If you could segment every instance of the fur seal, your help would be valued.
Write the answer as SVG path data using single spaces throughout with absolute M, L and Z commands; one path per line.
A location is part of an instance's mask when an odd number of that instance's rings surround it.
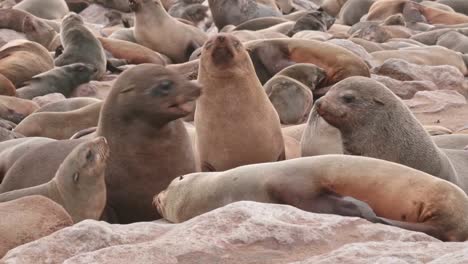
M 2 237 L 0 244 L 0 258 L 4 256 L 9 250 L 19 246 L 46 236 L 66 227 L 73 225 L 73 221 L 63 207 L 48 198 L 39 195 L 35 195 L 18 199 L 10 202 L 0 203 L 0 212 L 2 215 L 2 221 L 0 221 L 0 230 Z
M 397 59 L 401 59 L 414 64 L 423 65 L 430 65 L 434 66 L 443 65 L 450 65 L 455 67 L 460 70 L 460 72 L 466 76 L 468 75 L 468 70 L 465 61 L 467 57 L 461 53 L 455 52 L 444 47 L 438 46 L 428 46 L 426 47 L 418 47 L 406 48 L 398 50 L 389 50 L 373 52 L 371 53 L 374 62 L 376 66 L 382 65 L 385 61 L 385 60 L 393 58 Z
M 185 24 L 170 16 L 163 7 L 160 0 L 153 1 L 151 0 L 130 0 L 132 10 L 135 12 L 135 24 L 134 35 L 137 43 L 168 56 L 174 63 L 182 63 L 188 61 L 191 53 L 195 50 L 203 45 L 207 38 L 206 34 L 199 29 L 193 26 Z
M 121 73 L 115 82 L 101 109 L 97 135 L 107 138 L 111 153 L 106 170 L 107 203 L 105 213 L 102 219 L 112 222 L 125 223 L 154 220 L 160 218 L 156 211 L 152 209 L 152 198 L 155 192 L 160 191 L 168 185 L 172 179 L 178 176 L 196 171 L 196 166 L 190 139 L 181 118 L 192 112 L 196 100 L 201 92 L 200 86 L 185 79 L 175 72 L 158 65 L 140 64 Z M 59 165 L 70 151 L 83 140 L 63 140 L 49 143 L 25 154 L 9 169 L 0 188 L 5 191 L 33 186 L 49 181 Z M 148 163 L 148 157 L 153 161 Z
M 265 82 L 264 88 L 271 102 L 279 116 L 281 124 L 296 124 L 304 122 L 308 115 L 313 103 L 313 95 L 309 88 L 302 83 L 292 78 L 286 76 L 276 75 L 266 83 Z
M 0 74 L 0 95 L 13 96 L 17 95 L 16 94 L 16 89 L 12 82 L 8 79 L 2 74 Z
M 289 22 L 290 20 L 284 18 L 278 17 L 260 17 L 262 18 L 258 18 L 250 19 L 236 26 L 231 32 L 241 30 L 251 30 L 253 31 L 265 29 L 285 22 Z
M 313 30 L 318 31 L 327 32 L 334 23 L 336 19 L 324 11 L 320 9 L 321 10 L 311 11 L 307 12 L 306 14 L 297 20 L 293 27 L 286 35 L 291 36 L 301 31 L 306 30 Z
M 437 0 L 437 3 L 443 4 L 450 7 L 456 12 L 461 13 L 465 15 L 468 15 L 468 6 L 465 0 Z
M 222 33 L 211 37 L 204 45 L 200 60 L 198 80 L 203 87 L 204 93 L 197 102 L 195 113 L 195 124 L 197 136 L 197 147 L 199 151 L 202 171 L 220 171 L 247 164 L 281 160 L 285 159 L 285 149 L 278 115 L 273 107 L 256 75 L 251 59 L 243 44 L 234 36 Z
M 155 197 L 154 203 L 158 211 L 170 222 L 181 222 L 236 201 L 247 200 L 260 202 L 288 204 L 304 210 L 319 213 L 330 213 L 351 216 L 359 216 L 374 222 L 386 223 L 410 230 L 423 232 L 444 241 L 464 241 L 468 239 L 468 197 L 462 190 L 453 184 L 417 170 L 391 162 L 371 158 L 342 155 L 323 155 L 323 156 L 303 158 L 272 163 L 248 165 L 223 172 L 195 173 L 179 177 L 173 180 L 166 190 Z M 363 214 L 364 209 L 355 203 L 345 200 L 342 196 L 349 196 L 367 203 L 379 218 L 369 213 Z
M 359 22 L 363 16 L 367 14 L 371 6 L 375 1 L 376 0 L 347 0 L 340 10 L 339 15 L 338 13 L 338 18 L 344 25 L 348 25 L 351 26 Z
M 63 18 L 69 11 L 68 7 L 65 0 L 23 0 L 12 8 L 17 9 L 23 10 L 41 18 L 50 20 Z
M 275 76 L 284 76 L 289 77 L 298 81 L 305 85 L 312 91 L 319 87 L 326 78 L 327 77 L 326 72 L 322 69 L 313 64 L 307 63 L 297 63 L 285 68 L 276 74 Z
M 33 113 L 20 122 L 13 131 L 28 137 L 34 136 L 38 136 L 56 139 L 68 139 L 80 130 L 96 126 L 98 121 L 102 103 L 98 102 L 79 109 L 62 113 L 63 112 L 51 112 Z
M 10 42 L 0 48 L 0 73 L 10 80 L 15 87 L 21 87 L 23 83 L 29 80 L 34 76 L 52 69 L 54 66 L 52 57 L 47 50 L 41 45 L 37 43 L 25 40 L 16 40 L 11 42 Z
M 242 1 L 238 0 L 227 0 L 222 1 L 216 0 L 208 0 L 209 5 L 213 19 L 213 21 L 217 28 L 220 30 L 227 25 L 232 25 L 236 26 L 242 23 L 251 19 L 265 17 L 280 17 L 281 13 L 278 9 L 273 7 L 270 5 L 266 5 L 254 0 L 246 0 Z
M 6 28 L 14 30 L 20 32 L 24 33 L 28 40 L 36 42 L 40 44 L 49 50 L 54 50 L 59 44 L 59 39 L 58 34 L 53 27 L 50 26 L 47 22 L 28 13 L 22 10 L 12 9 L 0 9 L 0 28 Z
M 47 183 L 36 186 L 3 193 L 0 194 L 0 202 L 4 202 L 32 195 L 43 195 L 63 206 L 70 215 L 75 223 L 79 222 L 86 219 L 93 219 L 97 220 L 100 218 L 106 203 L 106 189 L 104 173 L 109 155 L 109 148 L 104 137 L 98 137 L 90 141 L 82 143 L 75 148 L 65 159 L 58 169 L 53 179 Z
M 89 29 L 85 26 L 82 17 L 72 12 L 62 19 L 60 39 L 64 49 L 62 54 L 56 58 L 54 62 L 56 66 L 63 66 L 75 63 L 85 63 L 94 66 L 97 70 L 92 76 L 92 80 L 100 80 L 106 71 L 106 57 L 101 44 Z
M 457 161 L 452 162 L 447 152 L 439 149 L 427 132 L 403 102 L 389 89 L 375 80 L 362 77 L 351 77 L 334 85 L 325 96 L 316 101 L 315 105 L 318 113 L 329 124 L 339 129 L 341 135 L 344 154 L 358 155 L 372 157 L 399 163 L 425 172 L 453 183 L 467 191 L 467 180 L 464 176 L 465 172 L 457 170 Z M 365 144 L 371 140 L 373 144 Z
M 125 13 L 131 12 L 131 10 L 127 0 L 95 0 L 96 3 L 102 5 L 102 6 L 118 10 L 122 12 L 127 12 Z
M 89 82 L 98 69 L 93 66 L 94 65 L 81 63 L 75 63 L 55 68 L 41 74 L 34 76 L 30 81 L 26 82 L 26 86 L 17 89 L 16 93 L 18 97 L 25 99 L 33 99 L 34 97 L 41 96 L 52 93 L 60 93 L 67 97 L 71 94 L 74 89 L 81 84 Z
M 404 7 L 403 14 L 406 10 L 410 10 L 412 17 L 410 18 L 416 17 L 416 22 L 420 22 L 418 18 L 422 15 L 424 23 L 426 21 L 430 24 L 435 24 L 454 25 L 459 24 L 468 23 L 468 16 L 464 14 L 451 12 L 427 6 L 422 5 L 418 3 L 412 1 L 408 1 Z
M 338 16 L 342 7 L 343 7 L 348 0 L 325 0 L 321 2 L 320 8 L 324 10 L 329 14 L 334 17 Z
M 314 64 L 327 72 L 327 79 L 321 85 L 328 86 L 348 77 L 353 76 L 370 76 L 369 68 L 363 60 L 351 52 L 339 46 L 329 43 L 311 40 L 295 39 L 269 39 L 271 40 L 252 41 L 245 44 L 251 57 L 257 73 L 261 82 L 265 82 L 282 69 L 295 63 L 309 63 Z
M 8 120 L 17 124 L 23 119 L 35 111 L 39 108 L 38 104 L 30 100 L 23 99 L 15 97 L 9 96 L 0 95 L 0 118 Z
M 93 98 L 87 97 L 78 97 L 74 98 L 70 98 L 49 103 L 42 106 L 34 112 L 36 113 L 45 112 L 66 112 L 76 110 L 89 105 L 99 102 L 101 102 L 101 100 Z
M 167 59 L 157 52 L 138 44 L 127 41 L 107 38 L 99 37 L 97 38 L 101 43 L 104 49 L 110 53 L 114 57 L 120 59 L 124 59 L 130 64 L 134 64 L 151 63 L 165 66 L 164 65 L 168 64 Z
M 464 54 L 468 54 L 468 36 L 465 35 L 458 32 L 452 31 L 444 34 L 439 37 L 437 41 L 436 45 L 442 46 L 454 51 L 460 52 Z

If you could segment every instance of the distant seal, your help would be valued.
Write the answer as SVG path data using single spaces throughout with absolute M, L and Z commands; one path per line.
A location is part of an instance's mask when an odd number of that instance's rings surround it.
M 69 11 L 68 7 L 65 0 L 23 0 L 12 8 L 23 10 L 41 18 L 50 20 L 59 19 L 63 18 Z
M 96 126 L 98 123 L 102 102 L 96 103 L 76 110 L 65 112 L 50 112 L 34 113 L 30 115 L 18 124 L 14 130 L 16 132 L 28 137 L 34 136 L 38 136 L 56 139 L 68 139 L 80 130 Z
M 264 88 L 270 100 L 279 116 L 281 124 L 298 124 L 303 122 L 307 117 L 313 103 L 313 96 L 311 90 L 301 82 L 286 76 L 276 75 L 269 80 L 269 81 L 265 83 Z
M 455 11 L 459 13 L 461 13 L 465 15 L 468 15 L 468 6 L 464 0 L 437 0 L 437 3 L 443 4 L 448 6 L 452 8 Z
M 95 0 L 96 3 L 102 5 L 102 6 L 118 10 L 122 12 L 131 12 L 131 10 L 128 3 L 128 0 Z
M 293 27 L 287 34 L 288 36 L 292 36 L 297 33 L 304 30 L 313 30 L 318 31 L 327 32 L 334 23 L 335 22 L 335 18 L 331 16 L 323 10 L 318 10 L 314 11 L 310 11 L 306 14 L 297 20 Z
M 369 68 L 363 60 L 351 52 L 339 46 L 333 44 L 310 40 L 296 39 L 270 39 L 268 40 L 253 41 L 245 44 L 253 61 L 255 68 L 261 82 L 264 83 L 275 74 L 281 70 L 296 63 L 309 63 L 314 64 L 326 71 L 327 76 L 326 80 L 321 84 L 328 86 L 348 77 L 353 76 L 370 76 Z
M 343 24 L 351 26 L 359 22 L 363 16 L 367 14 L 371 5 L 376 1 L 374 0 L 347 0 L 340 10 L 338 17 L 339 19 Z
M 104 137 L 99 137 L 88 142 L 81 143 L 68 155 L 58 169 L 53 179 L 47 183 L 33 187 L 26 188 L 3 193 L 0 194 L 0 202 L 4 202 L 32 195 L 42 195 L 62 205 L 76 223 L 86 219 L 99 219 L 106 203 L 106 189 L 104 177 L 104 173 L 109 155 L 109 148 Z
M 208 0 L 209 5 L 214 22 L 217 28 L 220 30 L 227 25 L 231 24 L 236 26 L 242 23 L 251 19 L 263 17 L 280 17 L 281 15 L 278 9 L 276 9 L 269 5 L 266 5 L 254 0 L 247 0 L 243 1 L 237 0 L 227 0 L 222 1 L 216 0 Z
M 0 213 L 3 216 L 0 222 L 0 231 L 2 235 L 2 239 L 0 242 L 0 258 L 4 256 L 9 250 L 19 246 L 36 240 L 49 235 L 63 228 L 73 225 L 73 221 L 63 207 L 48 198 L 38 195 L 34 195 L 8 202 L 0 203 Z
M 290 21 L 289 20 L 284 18 L 278 17 L 262 17 L 258 18 L 250 19 L 236 26 L 233 31 L 244 30 L 251 30 L 255 31 L 256 30 L 260 30 L 268 28 L 272 26 L 286 22 Z
M 174 177 L 196 171 L 196 167 L 191 142 L 181 118 L 193 111 L 195 101 L 201 93 L 200 86 L 187 80 L 180 75 L 159 65 L 141 64 L 127 70 L 119 75 L 105 101 L 100 113 L 97 135 L 107 138 L 111 153 L 106 170 L 107 203 L 105 213 L 102 219 L 111 222 L 128 223 L 138 221 L 147 221 L 160 218 L 156 211 L 152 209 L 152 198 L 155 192 L 162 191 Z M 59 165 L 70 151 L 83 140 L 63 140 L 49 143 L 26 154 L 9 169 L 0 188 L 4 191 L 34 186 L 49 181 Z M 155 160 L 150 163 L 146 162 L 148 157 Z
M 94 66 L 97 70 L 92 76 L 92 80 L 100 80 L 106 71 L 106 57 L 101 44 L 89 29 L 87 29 L 82 18 L 75 13 L 71 12 L 62 20 L 60 38 L 64 49 L 62 54 L 56 58 L 54 62 L 56 66 L 63 66 L 75 63 L 85 63 Z
M 29 80 L 34 76 L 52 69 L 54 67 L 53 60 L 47 49 L 37 43 L 25 40 L 15 40 L 5 45 L 0 48 L 0 74 L 4 75 L 8 79 L 17 87 L 21 87 L 23 83 Z
M 16 94 L 16 88 L 10 80 L 6 78 L 3 74 L 0 74 L 0 95 L 15 96 Z
M 345 154 L 373 157 L 399 163 L 425 172 L 453 183 L 465 190 L 468 186 L 463 174 L 458 174 L 455 165 L 446 153 L 437 147 L 431 138 L 411 112 L 397 96 L 385 86 L 374 80 L 362 77 L 351 77 L 334 85 L 325 96 L 316 101 L 317 111 L 326 122 L 340 130 L 342 141 L 343 150 Z M 373 144 L 365 144 L 371 139 Z
M 64 112 L 76 110 L 89 105 L 99 102 L 101 102 L 101 100 L 93 98 L 87 97 L 78 97 L 74 98 L 70 98 L 46 104 L 40 107 L 40 108 L 35 111 L 35 113 L 46 112 Z
M 220 171 L 248 164 L 281 160 L 285 159 L 285 152 L 279 117 L 258 79 L 250 57 L 243 44 L 234 36 L 222 33 L 214 36 L 205 43 L 200 59 L 200 64 L 198 80 L 203 87 L 203 94 L 197 102 L 195 113 L 195 124 L 197 136 L 197 147 L 200 154 L 201 167 L 203 171 Z
M 453 184 L 417 170 L 391 162 L 372 158 L 343 155 L 324 155 L 322 156 L 295 159 L 280 162 L 249 165 L 222 172 L 196 173 L 181 176 L 173 180 L 166 190 L 155 196 L 154 203 L 157 209 L 168 221 L 178 223 L 236 201 L 246 200 L 269 203 L 288 204 L 310 212 L 335 214 L 362 217 L 374 222 L 386 223 L 410 230 L 423 232 L 444 241 L 465 241 L 468 237 L 468 197 L 462 190 Z M 343 196 L 347 196 L 366 202 L 372 210 L 347 199 Z M 378 217 L 373 216 L 373 210 Z
M 162 65 L 166 65 L 168 63 L 164 56 L 142 45 L 141 45 L 127 41 L 107 38 L 99 37 L 98 39 L 101 43 L 104 49 L 110 53 L 111 53 L 113 57 L 120 59 L 124 59 L 130 64 L 135 64 L 150 63 Z
M 71 94 L 74 89 L 81 84 L 89 82 L 97 70 L 93 65 L 81 63 L 76 63 L 58 67 L 51 70 L 35 76 L 31 80 L 26 82 L 26 86 L 17 89 L 16 93 L 18 97 L 25 99 L 33 99 L 34 97 L 41 96 L 52 93 L 60 93 L 67 97 Z
M 160 0 L 153 1 L 151 0 L 130 0 L 132 10 L 135 12 L 135 24 L 134 35 L 137 42 L 138 43 L 167 56 L 175 63 L 180 63 L 188 61 L 191 53 L 195 50 L 203 45 L 207 38 L 206 34 L 196 27 L 185 24 L 170 16 L 163 7 Z
M 444 34 L 439 37 L 437 41 L 436 45 L 442 46 L 454 51 L 464 53 L 462 54 L 467 54 L 468 52 L 468 36 L 465 35 L 458 32 L 452 31 Z
M 325 11 L 332 16 L 335 17 L 339 15 L 340 11 L 345 4 L 348 0 L 323 0 L 320 6 Z
M 275 76 L 284 76 L 289 77 L 298 81 L 305 85 L 312 91 L 319 87 L 323 81 L 325 81 L 327 76 L 325 71 L 313 64 L 309 63 L 297 63 L 285 68 L 276 74 Z

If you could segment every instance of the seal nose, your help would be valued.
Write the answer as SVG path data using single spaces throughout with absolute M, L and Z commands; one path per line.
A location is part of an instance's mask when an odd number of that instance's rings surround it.
M 226 37 L 222 35 L 221 35 L 217 37 L 217 41 L 221 43 L 223 43 L 226 39 Z

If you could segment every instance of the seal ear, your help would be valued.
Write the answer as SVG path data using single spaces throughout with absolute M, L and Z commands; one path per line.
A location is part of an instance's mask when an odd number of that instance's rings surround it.
M 74 175 L 73 173 L 73 180 L 75 183 L 78 182 L 79 178 L 79 174 L 77 171 Z
M 384 105 L 386 104 L 382 101 L 376 98 L 373 98 L 373 101 L 378 104 L 383 106 Z

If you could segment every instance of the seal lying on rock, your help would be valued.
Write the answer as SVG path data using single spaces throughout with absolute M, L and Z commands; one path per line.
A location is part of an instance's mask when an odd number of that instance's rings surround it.
M 464 241 L 468 239 L 468 197 L 460 188 L 451 183 L 414 169 L 391 162 L 371 158 L 342 155 L 324 155 L 315 157 L 302 158 L 280 162 L 249 165 L 222 172 L 196 173 L 181 176 L 173 180 L 166 190 L 155 196 L 154 203 L 157 209 L 167 220 L 175 223 L 185 221 L 196 216 L 237 201 L 247 200 L 260 202 L 288 204 L 304 210 L 319 213 L 330 213 L 351 216 L 359 216 L 375 222 L 379 221 L 410 230 L 423 232 L 445 241 Z M 342 197 L 349 196 L 366 202 L 380 219 L 369 213 L 363 214 L 364 208 Z

